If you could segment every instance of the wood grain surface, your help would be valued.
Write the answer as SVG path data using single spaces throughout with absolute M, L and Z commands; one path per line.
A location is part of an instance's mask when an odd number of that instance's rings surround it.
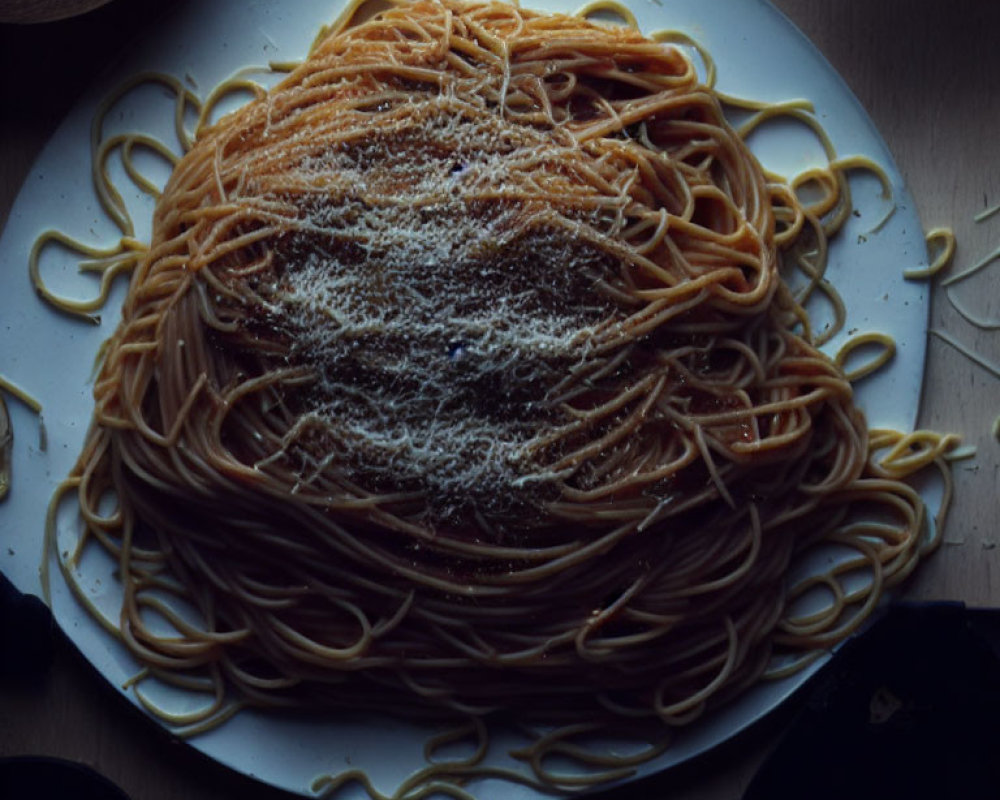
M 976 224 L 973 215 L 1000 200 L 1000 54 L 995 32 L 1000 28 L 1000 4 L 963 0 L 944 3 L 927 0 L 774 0 L 827 57 L 871 115 L 889 145 L 915 197 L 924 228 L 949 224 L 958 235 L 957 269 L 1000 247 L 1000 215 Z M 45 754 L 92 764 L 137 800 L 196 800 L 236 796 L 250 800 L 283 796 L 226 770 L 170 739 L 120 700 L 70 646 L 60 643 L 52 672 L 33 687 L 0 685 L 0 755 Z M 1000 445 L 990 430 L 1000 410 L 1000 382 L 932 336 L 920 425 L 959 433 L 979 450 L 975 459 L 956 466 L 956 500 L 941 550 L 910 580 L 905 593 L 911 597 L 961 600 L 973 605 L 1000 605 L 1000 531 L 997 524 Z M 0 26 L 0 224 L 6 219 L 17 191 L 42 144 L 88 82 L 112 61 L 121 44 L 153 20 L 147 4 L 120 0 L 81 18 L 39 26 Z M 789 712 L 779 712 L 769 721 L 711 755 L 624 796 L 702 800 L 736 800 L 786 722 Z M 1000 332 L 977 330 L 954 312 L 940 287 L 934 289 L 931 326 L 947 331 L 993 362 L 1000 362 Z M 987 317 L 1000 317 L 1000 267 L 994 266 L 957 288 L 962 300 Z M 24 265 L 0 264 L 0 279 Z

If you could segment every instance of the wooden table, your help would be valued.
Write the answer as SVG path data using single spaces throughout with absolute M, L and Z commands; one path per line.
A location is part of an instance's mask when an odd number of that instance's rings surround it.
M 968 265 L 1000 244 L 1000 216 L 974 224 L 973 215 L 1000 200 L 1000 52 L 995 37 L 1000 25 L 1000 5 L 970 0 L 943 3 L 926 0 L 849 0 L 821 3 L 810 0 L 774 1 L 814 41 L 869 111 L 889 145 L 915 197 L 924 226 L 951 225 L 958 237 L 956 267 Z M 27 753 L 54 755 L 91 764 L 139 800 L 274 797 L 276 793 L 213 764 L 183 745 L 173 744 L 145 719 L 125 708 L 71 647 L 61 644 L 50 676 L 32 691 L 0 685 L 0 756 Z M 1000 382 L 935 338 L 931 341 L 920 426 L 957 432 L 978 449 L 977 459 L 956 466 L 956 501 L 941 551 L 921 569 L 905 590 L 910 597 L 956 599 L 979 605 L 1000 603 L 1000 532 L 997 527 L 1000 445 L 990 429 L 1000 410 Z M 81 19 L 30 28 L 0 25 L 0 222 L 5 220 L 19 186 L 41 146 L 81 90 L 114 55 L 114 44 L 142 26 L 150 14 L 147 4 L 120 0 Z M 740 740 L 703 763 L 669 776 L 655 794 L 679 799 L 728 800 L 738 798 L 779 731 L 779 722 Z M 948 331 L 987 358 L 1000 363 L 1000 334 L 974 329 L 953 311 L 940 288 L 934 290 L 932 325 Z M 1000 317 L 1000 271 L 993 266 L 961 289 L 983 315 Z

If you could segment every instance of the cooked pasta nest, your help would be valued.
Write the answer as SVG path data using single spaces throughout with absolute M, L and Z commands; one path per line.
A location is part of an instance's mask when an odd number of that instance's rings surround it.
M 925 508 L 916 492 L 870 458 L 868 430 L 843 370 L 815 347 L 807 316 L 785 278 L 796 263 L 816 282 L 834 203 L 812 208 L 757 163 L 682 49 L 623 28 L 496 3 L 417 0 L 329 31 L 280 85 L 200 132 L 157 202 L 152 243 L 138 255 L 120 325 L 103 354 L 93 426 L 73 476 L 86 529 L 80 547 L 96 541 L 118 558 L 124 595 L 118 631 L 137 658 L 162 680 L 194 686 L 223 688 L 247 704 L 375 710 L 420 716 L 506 714 L 519 720 L 588 721 L 610 729 L 645 717 L 683 725 L 784 663 L 798 664 L 857 629 L 886 587 L 908 575 L 921 553 Z M 846 553 L 819 575 L 802 570 L 818 546 Z M 804 607 L 819 587 L 825 601 Z

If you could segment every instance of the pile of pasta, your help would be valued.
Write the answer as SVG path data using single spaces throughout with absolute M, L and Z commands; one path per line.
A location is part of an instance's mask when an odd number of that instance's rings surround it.
M 874 463 L 868 429 L 842 369 L 816 348 L 808 319 L 784 275 L 790 264 L 819 264 L 829 224 L 784 183 L 763 172 L 682 49 L 627 29 L 490 1 L 416 0 L 331 28 L 280 85 L 200 132 L 157 203 L 152 241 L 133 272 L 120 326 L 106 348 L 95 389 L 96 413 L 74 476 L 88 545 L 102 546 L 118 560 L 124 599 L 115 630 L 150 673 L 169 683 L 217 691 L 209 720 L 228 703 L 374 711 L 425 717 L 505 717 L 626 728 L 641 718 L 683 725 L 768 674 L 794 668 L 855 630 L 887 587 L 909 574 L 926 545 L 923 503 L 913 489 Z M 823 546 L 841 554 L 818 574 L 802 567 Z

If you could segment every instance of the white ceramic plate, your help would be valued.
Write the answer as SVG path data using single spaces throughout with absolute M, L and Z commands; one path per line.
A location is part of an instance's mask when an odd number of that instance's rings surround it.
M 97 203 L 89 174 L 89 125 L 98 102 L 127 77 L 147 68 L 170 73 L 188 81 L 201 94 L 240 67 L 303 57 L 319 25 L 336 17 L 336 1 L 215 0 L 210 4 L 184 4 L 137 45 L 116 71 L 84 96 L 42 153 L 16 201 L 0 244 L 0 372 L 43 402 L 48 448 L 40 448 L 37 418 L 15 401 L 9 403 L 15 434 L 12 493 L 0 509 L 0 567 L 22 591 L 38 593 L 45 510 L 54 486 L 69 472 L 79 450 L 92 410 L 89 379 L 98 347 L 115 326 L 122 288 L 107 306 L 100 328 L 57 315 L 34 295 L 25 267 L 32 243 L 41 231 L 52 226 L 97 245 L 118 239 Z M 860 386 L 859 399 L 872 425 L 910 429 L 915 421 L 922 380 L 928 301 L 925 285 L 902 281 L 901 269 L 926 265 L 926 250 L 919 219 L 888 151 L 860 105 L 822 57 L 792 25 L 764 0 L 669 0 L 631 0 L 642 30 L 680 28 L 708 47 L 718 60 L 720 89 L 731 94 L 771 101 L 808 97 L 841 155 L 868 155 L 889 170 L 897 205 L 895 215 L 876 234 L 867 235 L 885 208 L 873 179 L 854 184 L 858 209 L 832 247 L 829 273 L 849 308 L 848 329 L 884 331 L 895 338 L 899 350 L 891 365 Z M 424 762 L 421 748 L 428 732 L 408 724 L 378 719 L 355 719 L 326 723 L 244 711 L 222 727 L 192 740 L 191 745 L 234 769 L 293 792 L 308 794 L 314 776 L 357 767 L 369 772 L 377 788 L 388 793 Z M 639 776 L 678 764 L 719 744 L 773 709 L 807 678 L 806 672 L 784 682 L 762 685 L 682 733 L 668 752 L 638 769 Z M 113 686 L 120 687 L 137 669 L 124 649 L 105 635 L 72 599 L 55 572 L 51 605 L 61 627 Z M 815 139 L 795 125 L 772 125 L 751 143 L 766 165 L 788 175 L 824 160 Z M 115 108 L 108 128 L 149 131 L 172 141 L 172 102 L 162 91 L 139 92 Z M 68 293 L 92 296 L 96 282 L 76 274 L 76 262 L 53 248 L 42 265 L 49 284 Z M 129 199 L 141 238 L 148 236 L 150 205 L 137 194 Z M 579 5 L 575 0 L 541 0 L 536 7 L 571 12 Z M 534 797 L 534 791 L 520 786 L 503 787 L 504 798 Z M 472 786 L 484 797 L 497 796 L 497 786 Z M 91 581 L 97 601 L 102 600 L 99 575 Z M 503 763 L 503 735 L 492 758 Z M 843 339 L 843 333 L 829 345 L 832 352 Z

